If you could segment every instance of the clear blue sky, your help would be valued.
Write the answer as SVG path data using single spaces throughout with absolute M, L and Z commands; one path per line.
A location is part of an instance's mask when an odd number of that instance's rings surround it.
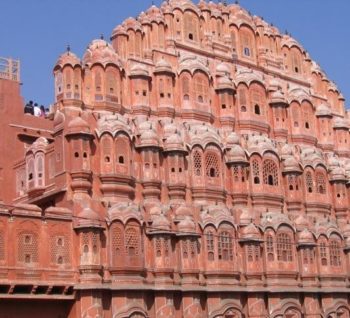
M 135 17 L 141 12 L 153 4 L 151 0 L 55 0 L 0 0 L 1 15 L 0 22 L 0 56 L 17 58 L 21 59 L 22 94 L 25 100 L 32 99 L 46 105 L 52 103 L 54 87 L 52 69 L 57 58 L 66 48 L 69 43 L 72 51 L 82 57 L 84 51 L 89 42 L 103 33 L 107 39 L 115 26 L 131 15 Z M 349 24 L 350 0 L 241 0 L 240 4 L 252 13 L 262 17 L 279 28 L 282 33 L 287 29 L 322 67 L 330 79 L 335 81 L 350 105 L 350 29 Z M 157 5 L 161 4 L 160 0 L 153 2 Z

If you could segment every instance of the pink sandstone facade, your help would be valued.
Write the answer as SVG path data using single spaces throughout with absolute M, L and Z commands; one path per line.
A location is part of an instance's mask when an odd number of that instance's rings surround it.
M 2 132 L 0 145 L 0 317 L 169 318 L 264 318 L 321 318 L 350 317 L 350 150 L 349 119 L 342 95 L 297 41 L 236 5 L 215 4 L 201 0 L 197 6 L 188 0 L 168 0 L 159 8 L 153 6 L 136 19 L 130 18 L 113 30 L 110 43 L 102 39 L 92 41 L 81 60 L 69 50 L 60 56 L 54 68 L 56 100 L 48 120 L 24 114 L 18 78 L 0 78 L 0 121 Z

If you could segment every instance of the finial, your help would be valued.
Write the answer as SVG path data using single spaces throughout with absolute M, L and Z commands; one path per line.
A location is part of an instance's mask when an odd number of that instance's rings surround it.
M 240 1 L 236 0 L 235 3 L 237 5 L 240 3 L 238 2 Z
M 104 40 L 104 36 L 101 32 L 100 37 L 101 38 L 99 39 Z
M 154 6 L 155 5 L 153 0 L 152 1 L 152 6 Z
M 68 53 L 69 52 L 71 51 L 70 45 L 68 44 L 66 49 Z
M 224 6 L 227 6 L 227 0 L 224 0 L 222 1 Z

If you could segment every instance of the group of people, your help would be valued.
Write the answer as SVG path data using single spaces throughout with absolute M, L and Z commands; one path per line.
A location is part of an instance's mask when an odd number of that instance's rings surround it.
M 37 103 L 33 103 L 33 101 L 29 101 L 25 106 L 24 109 L 24 113 L 33 115 L 37 117 L 41 117 L 45 118 L 46 117 L 49 110 L 50 109 L 45 109 L 45 108 L 42 104 L 39 108 L 39 106 Z

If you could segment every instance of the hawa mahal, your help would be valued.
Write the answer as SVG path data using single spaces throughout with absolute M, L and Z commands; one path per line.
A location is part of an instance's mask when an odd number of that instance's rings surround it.
M 2 131 L 0 143 L 0 317 L 145 318 L 350 318 L 350 230 L 349 217 L 350 187 L 350 120 L 341 92 L 296 40 L 236 4 L 215 3 L 202 0 L 196 5 L 189 0 L 168 0 L 159 7 L 153 6 L 136 18 L 129 18 L 114 29 L 109 42 L 102 38 L 91 41 L 81 60 L 69 49 L 59 57 L 54 69 L 55 102 L 47 119 L 23 113 L 23 103 L 20 93 L 19 65 L 17 61 L 3 59 L 0 75 L 0 123 Z

